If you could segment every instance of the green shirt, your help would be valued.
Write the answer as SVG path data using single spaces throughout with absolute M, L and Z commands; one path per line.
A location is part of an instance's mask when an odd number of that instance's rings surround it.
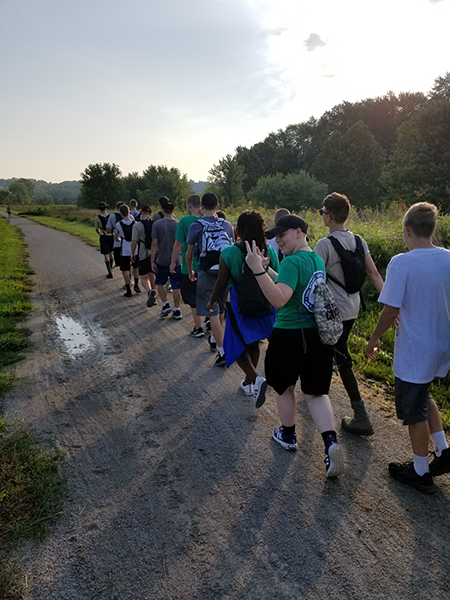
M 187 249 L 187 241 L 189 229 L 192 223 L 196 221 L 199 217 L 192 215 L 187 216 L 183 217 L 179 220 L 175 234 L 175 240 L 182 243 L 182 254 L 181 273 L 187 275 L 188 275 L 188 270 L 185 257 Z M 198 273 L 198 258 L 197 253 L 195 248 L 194 250 L 193 263 L 193 269 L 194 273 Z
M 221 255 L 230 272 L 229 286 L 236 282 L 240 281 L 242 274 L 242 268 L 245 256 L 236 243 L 234 245 L 223 248 L 221 252 Z M 279 267 L 278 255 L 272 247 L 268 246 L 268 255 L 271 260 L 270 267 L 278 273 Z M 242 245 L 242 242 L 238 243 Z
M 317 271 L 321 271 L 325 274 L 325 265 L 323 260 L 314 252 L 299 250 L 295 254 L 286 256 L 281 263 L 276 282 L 286 284 L 294 290 L 292 296 L 284 306 L 277 310 L 274 327 L 284 329 L 294 329 L 311 328 L 316 327 L 313 314 L 307 310 L 302 301 L 304 292 L 307 287 L 313 273 Z

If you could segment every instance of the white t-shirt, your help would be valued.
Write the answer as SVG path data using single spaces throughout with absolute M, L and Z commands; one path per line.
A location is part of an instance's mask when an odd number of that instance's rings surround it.
M 442 248 L 416 249 L 393 257 L 388 266 L 385 283 L 378 302 L 400 309 L 399 314 L 400 323 L 396 332 L 394 363 L 394 375 L 405 382 L 416 383 L 429 383 L 436 377 L 445 377 L 450 369 L 450 251 Z
M 328 278 L 327 283 L 334 297 L 343 321 L 356 319 L 358 315 L 360 306 L 360 293 L 350 294 L 337 284 Z M 320 239 L 313 250 L 324 260 L 327 274 L 328 272 L 339 281 L 343 283 L 345 282 L 340 258 L 333 246 L 328 237 Z M 335 230 L 329 234 L 337 239 L 346 250 L 355 251 L 356 247 L 356 241 L 353 233 L 347 229 L 343 230 Z M 365 241 L 361 238 L 364 254 L 369 254 L 369 250 Z
M 131 216 L 127 219 L 123 219 L 116 224 L 116 227 L 118 231 L 119 235 L 121 239 L 121 248 L 122 246 L 121 255 L 124 256 L 131 256 L 131 240 L 127 241 L 125 238 L 123 229 L 121 224 L 130 225 L 135 222 L 133 217 Z

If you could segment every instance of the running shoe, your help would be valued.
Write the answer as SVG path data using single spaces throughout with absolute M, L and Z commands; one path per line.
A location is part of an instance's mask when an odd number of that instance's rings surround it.
M 219 367 L 224 367 L 227 365 L 224 353 L 222 356 L 218 351 L 214 364 Z
M 202 327 L 196 328 L 194 327 L 190 332 L 189 334 L 194 337 L 199 338 L 204 337 L 204 335 L 205 335 Z
M 150 308 L 156 304 L 156 291 L 152 289 L 148 292 L 148 297 L 146 305 Z
M 205 317 L 204 323 L 205 325 L 205 329 L 207 332 L 212 330 L 211 329 L 210 319 L 209 317 Z
M 325 454 L 326 478 L 338 477 L 343 474 L 345 470 L 344 453 L 342 447 L 336 442 L 332 442 L 328 447 Z
M 133 295 L 131 291 L 132 290 L 126 290 L 126 292 L 122 295 L 125 297 L 132 297 Z
M 432 477 L 439 476 L 450 472 L 450 448 L 446 448 L 448 449 L 443 450 L 439 457 L 433 452 L 435 459 L 430 463 L 430 467 L 429 467 Z
M 426 494 L 437 493 L 437 488 L 433 481 L 432 476 L 430 472 L 426 473 L 422 476 L 419 476 L 415 470 L 413 462 L 408 461 L 404 463 L 389 463 L 388 467 L 390 475 L 396 480 L 400 482 L 411 486 L 420 492 Z
M 242 380 L 240 384 L 240 387 L 243 391 L 246 396 L 253 396 L 254 394 L 254 387 L 252 383 L 248 384 L 245 384 L 244 381 L 246 380 Z
M 142 291 L 138 285 L 135 285 L 134 288 L 135 293 L 141 293 Z
M 163 318 L 167 317 L 172 311 L 172 310 L 169 304 L 165 304 L 162 309 L 160 313 L 160 317 Z
M 181 320 L 182 318 L 181 310 L 176 308 L 174 308 L 172 316 L 173 319 L 177 320 Z
M 266 399 L 266 392 L 267 384 L 266 380 L 262 376 L 258 375 L 255 380 L 254 386 L 254 395 L 253 393 L 254 398 L 255 408 L 260 408 L 264 403 Z
M 279 426 L 274 429 L 272 435 L 273 439 L 277 442 L 284 448 L 287 450 L 292 451 L 297 449 L 297 439 L 296 432 L 289 436 L 286 436 L 283 431 L 283 426 Z
M 215 352 L 217 349 L 217 344 L 215 341 L 211 341 L 212 335 L 208 336 L 208 340 L 211 352 Z

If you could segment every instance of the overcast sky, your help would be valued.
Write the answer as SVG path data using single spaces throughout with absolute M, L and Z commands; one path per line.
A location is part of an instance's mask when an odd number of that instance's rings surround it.
M 429 92 L 436 77 L 450 71 L 450 0 L 0 0 L 0 178 L 25 177 L 55 182 L 77 179 L 89 163 L 106 162 L 118 164 L 124 175 L 133 171 L 142 172 L 150 164 L 176 167 L 190 179 L 205 180 L 212 165 L 240 145 L 249 146 L 262 140 L 272 131 L 316 117 L 344 100 L 355 101 L 392 92 Z

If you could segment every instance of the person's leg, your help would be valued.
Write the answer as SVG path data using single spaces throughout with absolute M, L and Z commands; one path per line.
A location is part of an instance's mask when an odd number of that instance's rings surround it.
M 105 265 L 107 269 L 107 278 L 113 278 L 113 276 L 111 264 L 109 258 L 109 254 L 104 254 Z
M 222 349 L 222 355 L 223 353 L 223 330 L 222 325 L 219 318 L 219 315 L 211 315 L 210 317 L 211 329 L 217 344 L 218 350 Z
M 194 324 L 194 328 L 197 329 L 195 330 L 202 329 L 202 322 L 201 317 L 198 316 L 196 308 L 191 308 L 191 311 Z
M 141 292 L 140 288 L 139 287 L 139 270 L 137 266 L 135 266 L 134 265 L 133 270 L 134 288 L 135 292 Z
M 312 395 L 306 397 L 308 409 L 314 423 L 321 434 L 328 431 L 335 431 L 334 412 L 328 395 L 310 396 Z
M 295 386 L 289 386 L 282 395 L 277 394 L 276 398 L 278 413 L 282 426 L 286 428 L 295 426 L 296 416 Z
M 181 293 L 179 289 L 174 289 L 172 288 L 173 297 L 174 307 L 179 310 L 181 305 Z
M 255 368 L 255 366 L 252 360 L 249 348 L 246 348 L 242 354 L 236 359 L 237 365 L 241 368 L 245 375 L 245 378 L 242 385 L 249 385 L 254 383 L 258 374 Z
M 147 294 L 151 290 L 150 285 L 148 273 L 144 275 L 140 275 L 140 281 L 142 285 L 142 286 Z

